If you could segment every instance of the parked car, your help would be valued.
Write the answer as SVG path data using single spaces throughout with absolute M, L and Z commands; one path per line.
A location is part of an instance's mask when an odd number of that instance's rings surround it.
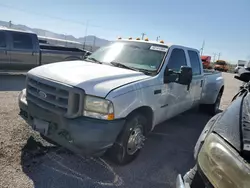
M 222 71 L 223 72 L 227 72 L 228 70 L 228 63 L 227 65 L 226 61 L 222 60 L 218 60 L 215 62 L 214 69 L 215 70 Z
M 40 65 L 46 64 L 54 62 L 74 60 L 80 60 L 84 58 L 86 51 L 76 48 L 61 47 L 57 46 L 53 46 L 46 44 L 40 44 L 36 34 L 34 33 L 26 32 L 12 29 L 0 28 L 0 69 L 30 69 Z
M 244 67 L 247 62 L 248 61 L 239 60 L 236 67 L 235 66 L 234 73 L 238 73 L 239 71 L 239 69 L 244 68 Z
M 121 39 L 99 49 L 86 58 L 84 63 L 80 61 L 55 63 L 41 66 L 30 70 L 27 74 L 27 87 L 19 95 L 20 114 L 31 126 L 45 137 L 73 151 L 81 154 L 99 156 L 106 152 L 117 164 L 125 164 L 133 160 L 139 153 L 149 132 L 153 130 L 156 125 L 198 105 L 211 114 L 217 113 L 224 88 L 224 81 L 220 72 L 209 71 L 204 72 L 198 50 L 192 48 L 176 45 L 167 45 L 162 41 L 156 42 L 137 40 L 125 40 Z
M 216 115 L 207 123 L 196 144 L 194 151 L 194 157 L 196 161 L 194 168 L 187 172 L 183 178 L 179 174 L 176 183 L 176 188 L 204 188 L 208 187 L 221 188 L 246 188 L 250 187 L 250 112 L 249 106 L 250 100 L 250 73 L 245 71 L 245 72 L 235 77 L 244 83 L 237 94 L 233 98 L 231 105 L 223 112 Z

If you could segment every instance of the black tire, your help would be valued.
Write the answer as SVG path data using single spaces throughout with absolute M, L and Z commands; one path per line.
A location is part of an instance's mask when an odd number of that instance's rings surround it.
M 115 144 L 113 146 L 107 153 L 110 159 L 117 164 L 122 165 L 123 165 L 127 164 L 131 162 L 137 157 L 141 150 L 141 148 L 136 150 L 137 151 L 131 150 L 135 148 L 136 147 L 131 147 L 130 148 L 131 144 L 129 146 L 129 139 L 134 136 L 138 135 L 138 138 L 142 139 L 140 143 L 140 147 L 144 146 L 145 137 L 145 133 L 147 122 L 147 121 L 146 117 L 141 114 L 137 113 L 128 118 L 128 119 L 125 124 L 124 128 L 118 137 Z M 141 131 L 140 136 L 136 131 L 141 128 Z
M 211 104 L 201 104 L 200 106 L 200 110 L 205 112 L 213 116 L 214 115 L 218 113 L 219 111 L 219 104 L 220 106 L 221 98 L 223 93 L 221 92 L 220 91 L 216 99 L 215 103 Z

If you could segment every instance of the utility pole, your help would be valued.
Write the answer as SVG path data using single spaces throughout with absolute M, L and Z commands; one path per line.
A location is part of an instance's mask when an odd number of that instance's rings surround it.
M 12 26 L 12 21 L 9 21 L 9 28 L 13 27 Z
M 216 56 L 218 54 L 214 53 L 213 54 L 213 64 L 215 62 Z
M 203 40 L 202 46 L 200 50 L 200 55 L 202 56 L 205 44 L 205 40 Z
M 146 33 L 142 33 L 142 39 L 143 41 L 145 34 L 146 36 Z
M 66 39 L 67 39 L 66 33 L 64 33 L 64 39 L 66 43 L 65 47 L 66 46 L 67 48 L 67 43 Z
M 88 25 L 89 20 L 87 20 L 86 25 L 85 33 L 84 40 L 83 49 L 85 49 L 86 37 L 87 37 Z
M 160 38 L 160 36 L 157 36 L 156 40 L 157 42 Z
M 221 53 L 219 53 L 218 56 L 218 60 L 220 60 Z
M 94 36 L 93 45 L 92 51 L 94 47 L 95 49 L 95 46 L 96 36 Z

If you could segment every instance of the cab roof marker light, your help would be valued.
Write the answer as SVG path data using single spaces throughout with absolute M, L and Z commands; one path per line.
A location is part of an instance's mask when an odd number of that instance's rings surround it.
M 136 37 L 136 40 L 140 40 L 139 36 L 137 39 Z
M 145 38 L 145 41 L 149 41 L 149 39 L 147 38 Z
M 122 37 L 118 37 L 118 40 L 122 39 Z
M 160 40 L 160 43 L 164 44 L 164 41 L 162 40 Z
M 130 40 L 132 40 L 132 37 L 127 38 Z

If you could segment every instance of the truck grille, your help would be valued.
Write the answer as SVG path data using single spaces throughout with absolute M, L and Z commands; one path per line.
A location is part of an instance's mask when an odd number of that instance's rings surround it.
M 69 118 L 73 118 L 78 116 L 81 115 L 82 110 L 83 106 L 83 99 L 84 91 L 70 86 L 48 80 L 42 79 L 38 77 L 33 77 L 29 76 L 28 78 L 27 76 L 27 101 L 45 109 L 64 116 Z

